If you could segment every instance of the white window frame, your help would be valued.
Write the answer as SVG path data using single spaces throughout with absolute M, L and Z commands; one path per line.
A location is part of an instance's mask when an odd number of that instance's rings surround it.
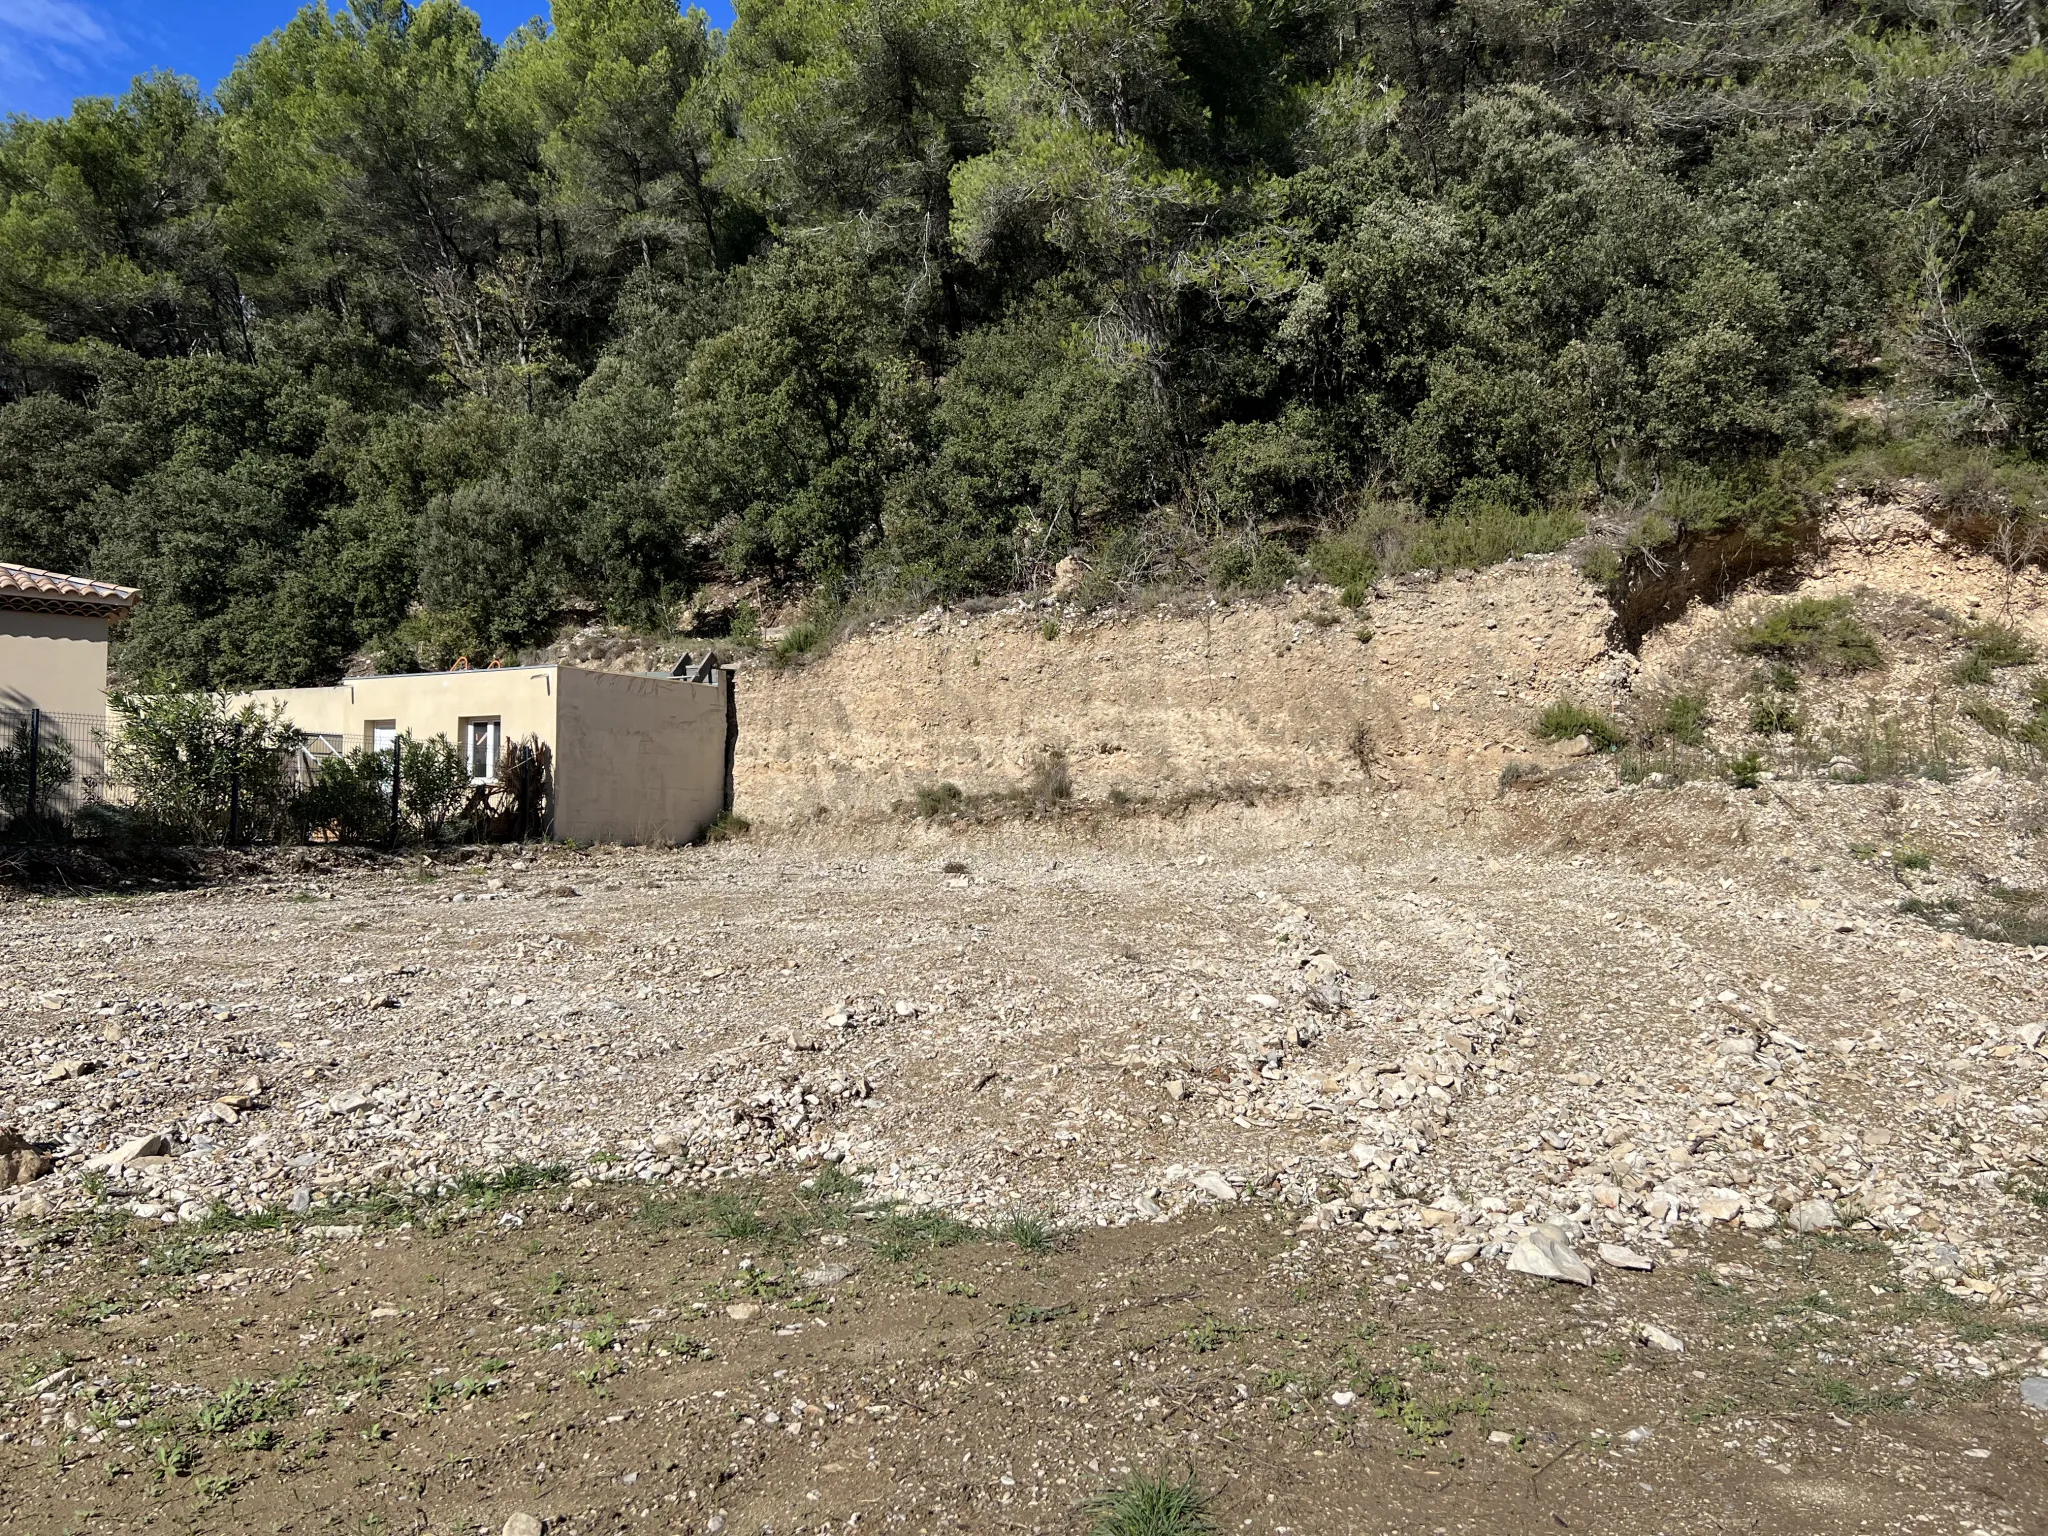
M 397 720 L 374 720 L 365 722 L 365 744 L 372 753 L 388 753 L 395 745 L 399 733 Z
M 502 730 L 501 717 L 465 717 L 459 723 L 463 766 L 472 784 L 488 784 L 496 781 L 502 755 Z M 480 763 L 478 749 L 481 745 L 482 751 Z

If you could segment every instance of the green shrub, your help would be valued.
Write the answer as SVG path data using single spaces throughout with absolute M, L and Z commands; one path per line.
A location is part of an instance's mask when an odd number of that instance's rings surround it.
M 1970 646 L 1965 656 L 1951 671 L 1952 680 L 1962 685 L 1982 686 L 1994 682 L 1996 671 L 2033 664 L 2037 657 L 2037 650 L 2016 628 L 1998 623 L 1987 623 L 1973 628 L 1965 634 Z
M 1768 693 L 1758 697 L 1752 702 L 1749 723 L 1750 729 L 1755 735 L 1766 736 L 1797 734 L 1800 723 L 1799 713 L 1792 700 L 1780 694 Z
M 702 841 L 708 844 L 734 840 L 745 836 L 751 831 L 751 824 L 748 819 L 729 810 L 724 811 L 707 826 L 702 835 Z
M 306 738 L 284 719 L 281 704 L 263 712 L 252 705 L 234 706 L 225 694 L 171 693 L 148 695 L 114 693 L 108 699 L 115 722 L 106 756 L 109 781 L 130 794 L 139 821 L 162 837 L 189 843 L 217 843 L 227 839 L 232 804 L 238 804 L 237 835 L 252 841 L 276 840 L 294 829 L 294 789 L 289 762 Z
M 1877 640 L 1856 615 L 1849 597 L 1801 598 L 1784 603 L 1750 623 L 1735 640 L 1735 649 L 1742 654 L 1765 656 L 1827 674 L 1846 674 L 1875 669 L 1885 664 Z
M 1762 765 L 1757 753 L 1751 752 L 1733 759 L 1727 764 L 1727 770 L 1731 783 L 1738 789 L 1754 789 L 1760 787 Z
M 30 804 L 31 743 L 28 719 L 20 718 L 0 746 L 0 818 L 9 821 L 32 821 L 49 814 L 58 791 L 68 786 L 75 772 L 75 756 L 68 740 L 47 724 L 41 727 L 33 746 L 35 778 L 34 804 Z
M 2015 735 L 2015 724 L 2011 717 L 2003 710 L 1983 699 L 1972 699 L 1962 704 L 1958 713 L 1970 720 L 1993 737 L 2005 740 L 2013 739 Z
M 827 640 L 827 632 L 822 625 L 809 619 L 801 619 L 788 627 L 775 641 L 770 652 L 771 662 L 777 666 L 787 666 L 823 649 Z
M 914 797 L 917 815 L 929 819 L 951 814 L 960 809 L 964 802 L 964 794 L 958 785 L 949 781 L 933 786 L 927 786 L 916 789 Z
M 2042 753 L 2048 754 L 2048 674 L 2040 674 L 2029 681 L 2030 714 L 2028 719 L 2014 730 L 2014 738 Z
M 1499 788 L 1504 791 L 1526 780 L 1543 778 L 1543 770 L 1535 764 L 1522 759 L 1514 759 L 1505 764 L 1501 769 L 1498 780 Z
M 1585 708 L 1568 699 L 1560 698 L 1547 707 L 1536 724 L 1535 733 L 1540 739 L 1556 742 L 1584 736 L 1600 751 L 1616 750 L 1628 741 L 1627 733 L 1608 716 Z
M 1894 852 L 1892 861 L 1895 868 L 1903 870 L 1924 871 L 1931 869 L 1933 861 L 1930 853 L 1919 848 L 1902 847 Z
M 1679 692 L 1664 698 L 1654 714 L 1650 733 L 1653 739 L 1676 742 L 1682 745 L 1698 747 L 1706 740 L 1706 728 L 1711 722 L 1707 700 L 1703 695 L 1689 692 Z
M 1299 573 L 1300 565 L 1291 551 L 1280 540 L 1232 535 L 1219 539 L 1211 548 L 1209 556 L 1209 583 L 1221 593 L 1263 594 L 1275 591 Z
M 319 762 L 311 781 L 297 798 L 292 811 L 302 837 L 318 837 L 346 843 L 385 842 L 391 834 L 388 754 L 361 748 Z
M 427 841 L 446 841 L 462 832 L 461 816 L 473 793 L 468 774 L 458 749 L 442 734 L 423 740 L 403 738 L 400 791 L 401 813 L 406 834 Z
M 1034 761 L 1026 782 L 1025 794 L 1043 808 L 1071 799 L 1073 790 L 1069 763 L 1064 750 L 1049 748 L 1040 752 Z
M 1380 575 L 1380 560 L 1376 530 L 1361 518 L 1343 529 L 1326 531 L 1310 544 L 1305 563 L 1324 581 L 1340 589 L 1340 601 L 1344 607 L 1356 608 L 1364 603 L 1371 587 Z
M 1611 544 L 1599 543 L 1588 546 L 1579 556 L 1577 564 L 1581 574 L 1596 585 L 1607 587 L 1617 582 L 1622 574 L 1623 564 L 1620 552 Z

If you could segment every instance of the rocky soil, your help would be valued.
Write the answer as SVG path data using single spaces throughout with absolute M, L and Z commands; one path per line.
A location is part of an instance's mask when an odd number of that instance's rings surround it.
M 2012 783 L 1993 775 L 1913 792 L 1811 782 L 1746 793 L 1706 784 L 1510 806 L 1485 836 L 1418 832 L 1350 801 L 1103 825 L 1079 840 L 1053 822 L 671 852 L 567 853 L 278 878 L 134 899 L 15 902 L 0 940 L 14 1040 L 0 1112 L 57 1163 L 11 1195 L 13 1224 L 99 1208 L 173 1225 L 213 1211 L 311 1213 L 375 1190 L 428 1193 L 476 1171 L 561 1162 L 593 1182 L 676 1183 L 838 1162 L 877 1194 L 986 1221 L 1029 1211 L 1066 1225 L 1168 1220 L 1196 1205 L 1271 1200 L 1294 1222 L 1455 1270 L 1503 1265 L 1545 1223 L 1588 1258 L 1604 1243 L 1651 1260 L 1723 1226 L 1770 1245 L 1799 1230 L 1881 1234 L 1908 1275 L 1999 1307 L 2046 1304 L 2048 977 L 2041 952 L 1956 935 L 1898 905 L 2028 866 Z M 1905 872 L 1850 851 L 1910 829 L 1933 847 L 1930 869 Z

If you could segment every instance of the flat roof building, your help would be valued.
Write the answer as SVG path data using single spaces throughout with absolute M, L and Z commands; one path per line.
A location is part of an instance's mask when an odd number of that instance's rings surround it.
M 736 716 L 733 672 L 707 659 L 691 676 L 607 673 L 565 665 L 520 666 L 352 678 L 330 687 L 260 690 L 242 696 L 259 705 L 279 703 L 287 720 L 312 738 L 315 754 L 388 749 L 399 735 L 420 740 L 441 736 L 454 744 L 473 783 L 494 782 L 509 745 L 532 739 L 547 747 L 552 762 L 553 836 L 582 842 L 683 843 L 695 840 L 731 805 Z

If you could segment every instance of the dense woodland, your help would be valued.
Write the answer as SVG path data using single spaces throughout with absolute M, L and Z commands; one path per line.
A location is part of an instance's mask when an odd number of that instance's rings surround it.
M 322 681 L 358 658 L 400 669 L 536 644 L 571 615 L 660 627 L 705 582 L 754 580 L 825 615 L 1028 587 L 1080 551 L 1098 598 L 1169 580 L 1254 587 L 1310 565 L 1353 591 L 1377 570 L 1556 545 L 1585 526 L 1643 540 L 1732 516 L 1781 516 L 1841 454 L 1881 438 L 1975 457 L 1991 495 L 2024 495 L 2048 435 L 2048 89 L 2038 0 L 1966 6 L 1907 0 L 743 0 L 729 34 L 663 0 L 556 0 L 551 19 L 494 46 L 459 3 L 362 0 L 258 40 L 212 98 L 167 74 L 0 131 L 0 556 L 142 584 L 149 596 L 123 651 L 130 677 L 193 684 Z

